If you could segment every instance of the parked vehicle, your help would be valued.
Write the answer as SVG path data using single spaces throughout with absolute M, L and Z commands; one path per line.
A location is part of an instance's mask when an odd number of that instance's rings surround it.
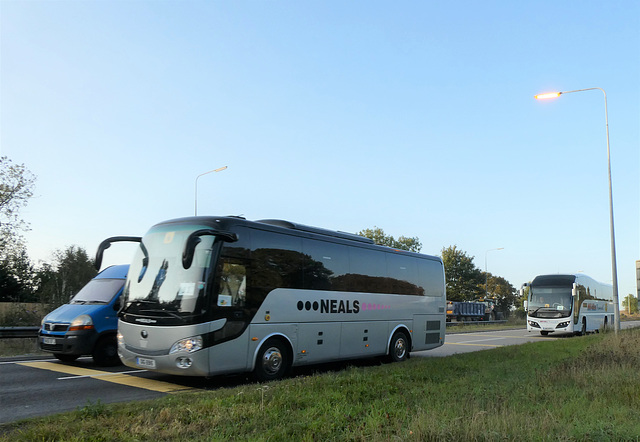
M 485 307 L 485 313 L 484 320 L 491 321 L 499 320 L 503 320 L 504 318 L 503 312 L 497 310 L 497 299 L 494 297 L 485 297 L 481 298 L 477 298 L 474 302 L 478 303 L 482 303 Z
M 453 320 L 460 322 L 467 321 L 465 322 L 484 320 L 485 318 L 485 304 L 478 302 L 470 302 L 466 301 L 462 302 L 447 301 L 446 317 L 446 321 L 449 322 Z
M 44 351 L 51 352 L 58 359 L 65 362 L 72 362 L 82 355 L 91 355 L 96 364 L 103 366 L 119 365 L 120 361 L 117 352 L 117 314 L 121 304 L 120 298 L 129 268 L 128 264 L 108 267 L 101 272 L 86 285 L 70 300 L 69 304 L 62 305 L 44 318 L 39 333 L 39 346 Z

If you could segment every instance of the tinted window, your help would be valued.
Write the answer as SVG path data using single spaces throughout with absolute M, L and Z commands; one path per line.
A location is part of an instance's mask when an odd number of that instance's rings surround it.
M 304 288 L 316 290 L 342 290 L 337 282 L 341 280 L 343 276 L 349 272 L 348 248 L 344 245 L 329 242 L 307 239 L 303 239 L 303 250 L 304 254 L 303 263 L 303 278 Z
M 435 261 L 424 259 L 417 260 L 418 266 L 417 284 L 424 288 L 424 295 L 427 296 L 439 297 L 444 295 L 445 290 L 444 285 L 443 266 L 439 261 Z
M 351 247 L 349 250 L 349 262 L 350 272 L 338 281 L 343 290 L 357 292 L 384 293 L 388 293 L 389 285 L 387 275 L 385 254 L 368 249 L 356 247 Z
M 417 260 L 410 256 L 391 253 L 386 253 L 387 269 L 390 285 L 390 293 L 412 295 L 424 295 L 424 289 L 418 286 L 419 282 Z
M 258 306 L 269 292 L 276 288 L 302 288 L 302 267 L 303 255 L 301 251 L 301 238 L 282 234 L 253 230 L 252 235 L 252 241 L 251 262 L 249 272 L 249 282 L 251 290 L 247 292 L 247 299 L 249 303 L 251 297 Z

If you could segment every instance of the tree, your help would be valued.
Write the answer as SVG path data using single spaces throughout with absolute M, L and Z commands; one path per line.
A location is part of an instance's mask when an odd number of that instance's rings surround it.
M 28 225 L 20 218 L 19 213 L 20 208 L 26 205 L 32 194 L 32 188 L 36 178 L 22 165 L 15 165 L 6 157 L 0 157 L 0 301 L 11 302 L 28 302 L 33 294 L 33 269 L 27 255 L 23 239 L 19 232 L 27 229 Z
M 447 294 L 447 299 L 451 301 L 468 301 L 473 300 L 484 295 L 484 279 L 483 272 L 474 265 L 473 261 L 473 257 L 469 257 L 465 252 L 459 249 L 455 245 L 442 249 L 442 257 L 445 269 L 445 275 Z
M 19 232 L 28 228 L 28 225 L 20 218 L 19 213 L 20 208 L 25 206 L 33 194 L 32 189 L 35 182 L 35 177 L 28 171 L 24 165 L 15 165 L 6 157 L 0 157 L 0 260 L 3 260 L 13 252 L 16 244 L 21 244 L 21 238 Z
M 374 229 L 365 229 L 357 233 L 358 235 L 372 239 L 376 244 L 385 246 L 396 249 L 417 252 L 421 251 L 422 245 L 417 237 L 409 238 L 401 235 L 397 240 L 392 235 L 386 235 L 382 229 L 374 226 Z
M 0 302 L 34 302 L 34 269 L 29 259 L 25 248 L 23 244 L 14 244 L 10 254 L 0 261 Z
M 497 309 L 506 317 L 511 310 L 512 307 L 516 306 L 518 300 L 516 288 L 511 285 L 507 280 L 502 277 L 495 276 L 490 273 L 485 274 L 487 282 L 486 291 L 489 296 L 497 298 Z
M 37 271 L 37 295 L 42 303 L 48 303 L 51 307 L 55 307 L 64 304 L 97 274 L 93 264 L 93 260 L 89 258 L 88 254 L 83 248 L 76 246 L 71 246 L 62 251 L 59 250 L 54 253 L 54 265 L 45 264 Z
M 638 313 L 639 308 L 638 303 L 638 299 L 632 295 L 630 294 L 628 295 L 627 295 L 623 301 L 623 307 L 626 312 L 630 314 L 634 314 Z

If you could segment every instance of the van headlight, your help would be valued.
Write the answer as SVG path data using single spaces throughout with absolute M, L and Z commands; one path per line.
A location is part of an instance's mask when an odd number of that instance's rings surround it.
M 186 352 L 191 353 L 202 349 L 203 344 L 203 340 L 201 336 L 194 336 L 196 337 L 191 337 L 180 340 L 173 344 L 170 350 L 170 354 L 181 352 Z
M 86 315 L 81 315 L 75 318 L 71 323 L 68 330 L 70 331 L 87 330 L 93 330 L 94 328 L 93 322 L 91 316 L 84 314 Z

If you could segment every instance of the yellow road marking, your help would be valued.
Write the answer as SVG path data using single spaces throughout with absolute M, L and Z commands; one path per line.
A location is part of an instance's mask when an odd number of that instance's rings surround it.
M 193 388 L 150 379 L 122 374 L 71 366 L 48 362 L 24 362 L 19 365 L 78 376 L 83 376 L 114 383 L 134 387 L 165 393 L 172 393 L 181 391 L 192 390 Z

